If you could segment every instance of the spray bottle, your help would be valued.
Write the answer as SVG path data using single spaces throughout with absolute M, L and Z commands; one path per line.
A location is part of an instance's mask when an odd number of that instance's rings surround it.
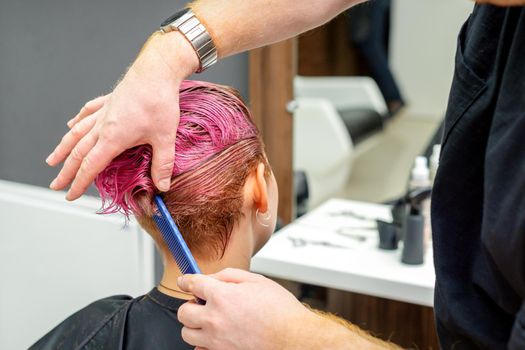
M 411 179 L 409 187 L 409 191 L 412 191 L 420 189 L 431 188 L 430 176 L 430 172 L 428 166 L 427 157 L 420 156 L 416 158 L 414 167 L 411 173 Z M 428 198 L 421 203 L 421 214 L 424 220 L 423 240 L 425 248 L 427 244 L 431 239 L 431 230 L 430 207 L 430 199 Z
M 408 193 L 406 199 L 410 209 L 405 219 L 404 230 L 404 239 L 402 255 L 401 259 L 403 263 L 413 265 L 423 264 L 424 260 L 425 243 L 424 242 L 424 231 L 425 219 L 422 213 L 422 205 L 429 197 L 431 193 L 431 187 L 412 190 Z

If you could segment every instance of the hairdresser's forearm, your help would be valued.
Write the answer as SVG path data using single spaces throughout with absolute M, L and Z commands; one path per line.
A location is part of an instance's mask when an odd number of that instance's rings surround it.
M 287 39 L 321 25 L 325 23 L 346 9 L 365 0 L 327 0 L 323 1 L 315 0 L 230 0 L 226 1 L 208 0 L 198 0 L 188 4 L 200 20 L 204 23 L 211 35 L 218 49 L 219 59 L 238 53 Z M 168 66 L 170 74 L 164 78 L 176 82 L 187 77 L 197 69 L 198 65 L 197 56 L 187 41 L 183 39 L 182 35 L 175 31 L 164 35 L 154 34 L 146 44 L 144 49 L 132 68 L 139 70 L 144 66 L 143 72 L 167 71 L 151 67 Z
M 310 309 L 314 314 L 321 317 L 322 322 L 336 335 L 331 337 L 333 344 L 330 342 L 332 348 L 345 349 L 371 349 L 377 350 L 381 349 L 386 350 L 401 350 L 402 348 L 393 343 L 384 341 L 371 335 L 357 326 L 346 320 L 329 313 L 313 309 Z
M 368 335 L 355 326 L 349 327 L 331 318 L 316 312 L 312 312 L 313 317 L 306 319 L 302 319 L 298 324 L 297 333 L 289 337 L 290 343 L 286 344 L 285 348 L 290 349 L 307 349 L 312 350 L 333 348 L 331 349 L 342 349 L 347 350 L 354 349 L 373 350 L 400 349 L 394 346 L 392 348 L 389 344 Z
M 346 9 L 365 0 L 236 0 L 221 1 L 213 0 L 198 0 L 189 4 L 197 16 L 206 26 L 210 32 L 218 48 L 219 57 L 224 57 L 284 40 L 319 26 L 325 23 Z

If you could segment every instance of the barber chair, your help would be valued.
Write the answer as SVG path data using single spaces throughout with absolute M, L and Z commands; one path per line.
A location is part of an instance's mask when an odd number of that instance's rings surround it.
M 352 168 L 352 156 L 362 142 L 375 133 L 381 131 L 388 116 L 388 110 L 385 102 L 374 80 L 367 77 L 305 77 L 299 76 L 294 79 L 294 88 L 295 100 L 293 106 L 294 128 L 294 172 L 302 171 L 307 182 L 308 194 L 308 203 L 304 204 L 306 199 L 302 198 L 301 210 L 308 210 L 313 208 L 330 198 L 339 195 L 349 179 Z

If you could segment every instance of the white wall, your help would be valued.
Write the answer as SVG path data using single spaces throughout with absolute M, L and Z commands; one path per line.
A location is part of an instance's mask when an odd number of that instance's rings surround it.
M 409 104 L 408 109 L 410 114 L 421 116 L 440 117 L 444 115 L 453 74 L 457 35 L 461 26 L 468 17 L 473 7 L 472 1 L 466 0 L 393 0 L 391 55 L 391 65 L 400 86 Z
M 139 295 L 148 291 L 153 286 L 154 262 L 152 240 L 134 223 L 125 226 L 123 216 L 96 215 L 100 206 L 100 200 L 86 196 L 73 203 L 65 202 L 64 193 L 55 193 L 50 190 L 37 187 L 12 183 L 0 180 L 0 349 L 25 349 L 41 337 L 69 315 L 97 299 L 118 294 Z

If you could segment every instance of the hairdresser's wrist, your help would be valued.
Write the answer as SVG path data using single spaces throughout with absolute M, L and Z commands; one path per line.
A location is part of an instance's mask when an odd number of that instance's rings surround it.
M 177 31 L 173 31 L 168 33 L 155 32 L 148 40 L 131 68 L 139 75 L 151 79 L 160 79 L 178 84 L 196 71 L 199 66 L 199 58 L 191 45 L 182 34 Z

